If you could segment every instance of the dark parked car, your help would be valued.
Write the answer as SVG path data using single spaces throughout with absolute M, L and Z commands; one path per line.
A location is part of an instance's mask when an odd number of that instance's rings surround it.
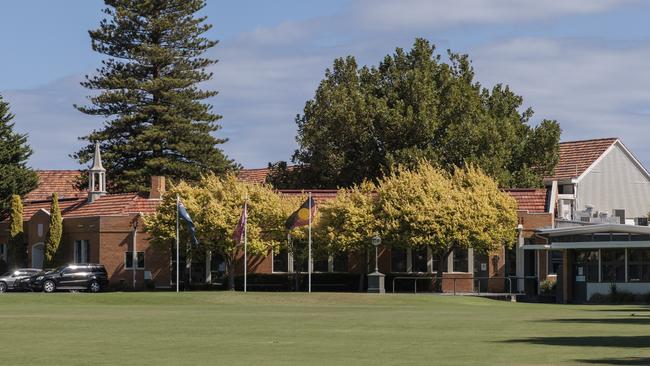
M 37 276 L 33 276 L 30 280 L 30 285 L 33 290 L 51 293 L 57 290 L 87 290 L 91 292 L 99 292 L 107 287 L 108 281 L 107 272 L 103 265 L 99 264 L 72 264 L 56 268 L 58 269 Z
M 0 277 L 0 293 L 2 293 L 11 290 L 22 290 L 26 289 L 22 286 L 24 280 L 28 279 L 33 276 L 40 274 L 43 272 L 41 269 L 27 268 L 22 268 L 5 274 Z

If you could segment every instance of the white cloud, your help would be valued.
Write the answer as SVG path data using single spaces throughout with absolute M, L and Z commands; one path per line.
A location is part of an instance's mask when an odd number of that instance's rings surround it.
M 15 115 L 14 121 L 16 130 L 22 133 L 28 133 L 29 137 L 28 141 L 34 152 L 30 160 L 30 166 L 39 169 L 66 169 L 79 167 L 76 162 L 68 156 L 77 151 L 83 144 L 77 138 L 100 126 L 102 120 L 82 114 L 74 108 L 73 104 L 85 104 L 86 91 L 79 84 L 83 76 L 69 76 L 39 87 L 27 90 L 10 90 L 3 93 L 5 100 L 10 103 L 11 112 Z
M 481 81 L 489 85 L 500 82 L 510 85 L 516 93 L 524 96 L 525 103 L 536 110 L 536 120 L 543 118 L 558 119 L 563 129 L 563 140 L 571 140 L 604 137 L 619 137 L 643 162 L 646 166 L 650 166 L 650 148 L 647 143 L 650 115 L 647 108 L 650 103 L 650 74 L 647 70 L 647 61 L 650 57 L 650 43 L 640 43 L 629 45 L 616 45 L 585 40 L 560 40 L 527 38 L 510 40 L 503 43 L 486 45 L 472 53 L 476 72 Z
M 384 30 L 422 28 L 430 29 L 467 24 L 490 24 L 502 22 L 520 22 L 552 18 L 559 16 L 600 12 L 625 3 L 635 2 L 630 0 L 569 0 L 553 1 L 525 0 L 401 0 L 358 0 L 353 7 L 355 15 L 362 23 L 365 28 L 376 30 Z

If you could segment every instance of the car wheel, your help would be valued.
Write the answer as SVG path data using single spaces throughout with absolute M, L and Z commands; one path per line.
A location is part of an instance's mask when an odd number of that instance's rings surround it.
M 7 291 L 7 286 L 5 282 L 0 282 L 0 293 L 3 293 Z
M 55 283 L 54 282 L 50 280 L 46 280 L 43 285 L 43 291 L 47 293 L 51 293 L 55 291 L 56 287 Z
M 95 293 L 96 293 L 100 292 L 101 288 L 99 282 L 95 281 L 91 281 L 89 285 L 89 288 L 90 292 Z

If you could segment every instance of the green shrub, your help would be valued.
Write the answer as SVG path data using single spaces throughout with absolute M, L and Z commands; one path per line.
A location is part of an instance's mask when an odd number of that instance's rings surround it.
M 556 286 L 556 281 L 551 281 L 547 279 L 540 282 L 540 289 L 542 294 L 544 294 L 548 295 L 555 294 Z

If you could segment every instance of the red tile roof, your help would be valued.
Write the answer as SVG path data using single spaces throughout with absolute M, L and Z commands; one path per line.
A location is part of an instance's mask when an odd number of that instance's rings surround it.
M 124 194 L 108 194 L 100 197 L 91 203 L 85 203 L 64 214 L 64 218 L 75 217 L 113 216 L 120 215 L 126 215 L 140 212 L 145 213 L 153 213 L 161 200 L 157 200 L 145 198 L 136 193 L 126 193 Z
M 547 180 L 553 180 L 577 178 L 586 170 L 613 144 L 619 139 L 616 138 L 604 138 L 598 139 L 566 142 L 560 143 L 560 158 L 554 173 L 551 177 L 546 177 Z
M 262 184 L 266 182 L 266 179 L 269 173 L 269 168 L 260 168 L 258 169 L 242 169 L 237 173 L 237 177 L 242 181 L 250 183 L 255 183 Z
M 29 193 L 24 198 L 24 202 L 33 201 L 37 201 L 50 200 L 52 193 L 56 192 L 59 196 L 59 199 L 87 197 L 87 191 L 78 189 L 76 186 L 76 182 L 82 173 L 77 170 L 39 170 L 35 172 L 38 174 L 39 182 L 38 187 Z
M 506 192 L 517 201 L 517 209 L 532 212 L 542 213 L 546 211 L 547 189 L 509 189 L 504 192 Z

